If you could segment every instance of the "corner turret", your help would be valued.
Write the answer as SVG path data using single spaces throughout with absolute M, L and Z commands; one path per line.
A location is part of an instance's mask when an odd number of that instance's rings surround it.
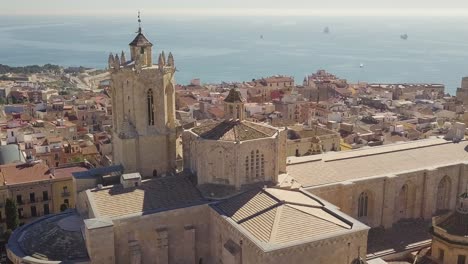
M 122 51 L 121 54 L 120 60 L 121 59 L 120 63 L 121 65 L 125 65 L 126 64 L 126 60 L 124 51 Z
M 173 67 L 175 65 L 173 56 L 171 52 L 169 52 L 167 63 L 167 66 Z
M 110 53 L 108 59 L 108 67 L 110 70 L 113 66 L 114 62 L 114 57 L 112 53 Z

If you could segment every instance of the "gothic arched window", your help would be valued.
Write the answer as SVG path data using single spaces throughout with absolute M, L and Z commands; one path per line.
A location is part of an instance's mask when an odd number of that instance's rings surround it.
M 358 202 L 358 217 L 364 217 L 368 216 L 368 199 L 369 201 L 368 195 L 366 192 L 362 192 L 359 197 Z
M 444 210 L 449 209 L 450 196 L 451 190 L 450 192 L 451 183 L 450 179 L 448 176 L 444 176 L 442 180 L 440 181 L 438 186 L 437 188 L 437 192 L 436 209 L 439 210 Z
M 153 111 L 154 105 L 154 101 L 152 89 L 149 89 L 147 93 L 147 103 L 148 121 L 148 125 L 153 126 L 154 124 L 154 109 Z

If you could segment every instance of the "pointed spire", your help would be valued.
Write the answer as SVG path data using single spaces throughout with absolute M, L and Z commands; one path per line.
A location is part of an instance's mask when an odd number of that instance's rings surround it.
M 166 64 L 166 59 L 164 51 L 163 50 L 161 54 L 162 58 L 163 64 Z
M 108 59 L 108 68 L 111 68 L 113 66 L 114 62 L 114 58 L 112 53 L 110 53 Z
M 120 60 L 118 55 L 116 54 L 115 53 L 114 62 L 114 68 L 116 69 L 120 69 Z
M 164 65 L 164 61 L 163 60 L 162 54 L 159 54 L 158 63 L 159 68 L 162 69 Z
M 124 51 L 122 51 L 121 54 L 120 60 L 121 60 L 120 64 L 123 65 L 127 64 L 126 63 L 126 60 Z
M 168 56 L 168 60 L 167 64 L 168 66 L 172 66 L 176 65 L 174 63 L 174 59 L 172 53 L 170 52 Z

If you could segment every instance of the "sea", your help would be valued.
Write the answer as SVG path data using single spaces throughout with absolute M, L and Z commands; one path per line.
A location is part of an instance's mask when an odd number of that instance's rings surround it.
M 324 69 L 351 82 L 370 82 L 393 83 L 410 82 L 441 83 L 447 86 L 445 91 L 453 95 L 463 76 L 468 76 L 468 17 L 298 17 L 250 16 L 240 17 L 162 16 L 147 16 L 142 19 L 143 32 L 153 44 L 153 54 L 162 51 L 173 53 L 178 71 L 176 75 L 177 82 L 183 84 L 189 83 L 191 79 L 198 78 L 204 83 L 243 81 L 279 74 L 293 76 L 297 83 L 301 83 L 305 75 Z M 91 17 L 55 16 L 9 16 L 0 16 L 0 64 L 15 66 L 51 63 L 66 66 L 81 66 L 105 69 L 109 53 L 126 51 L 128 59 L 128 45 L 136 34 L 138 23 L 136 17 L 104 16 Z M 399 37 L 403 34 L 409 35 L 406 40 Z M 324 33 L 324 27 L 329 27 L 329 34 Z

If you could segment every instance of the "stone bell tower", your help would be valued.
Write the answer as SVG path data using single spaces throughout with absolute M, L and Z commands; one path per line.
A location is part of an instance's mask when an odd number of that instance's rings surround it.
M 113 163 L 123 165 L 126 172 L 139 172 L 145 177 L 160 176 L 174 171 L 176 167 L 175 90 L 175 84 L 174 75 L 175 71 L 174 58 L 170 52 L 167 58 L 162 51 L 159 55 L 158 64 L 152 64 L 152 52 L 153 44 L 144 36 L 140 25 L 135 38 L 130 44 L 130 60 L 126 61 L 123 51 L 120 57 L 109 54 L 108 65 L 111 76 L 111 93 L 113 109 Z M 141 22 L 139 14 L 137 22 Z
M 241 120 L 239 121 L 241 121 L 245 119 L 245 100 L 242 96 L 240 91 L 234 88 L 229 91 L 229 95 L 225 98 L 224 103 L 224 111 L 225 119 Z

